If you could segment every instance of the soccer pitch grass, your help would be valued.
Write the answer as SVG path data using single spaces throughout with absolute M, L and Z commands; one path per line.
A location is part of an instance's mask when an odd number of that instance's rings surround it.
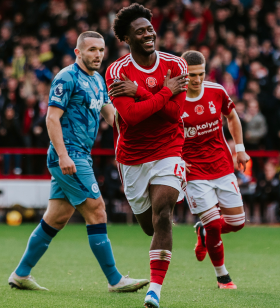
M 238 286 L 238 290 L 218 290 L 213 269 L 208 256 L 203 262 L 196 261 L 193 250 L 196 239 L 193 228 L 189 226 L 175 226 L 173 230 L 174 242 L 172 261 L 162 289 L 161 308 L 206 307 L 243 307 L 280 307 L 280 229 L 265 227 L 247 227 L 237 233 L 228 234 L 223 236 L 226 254 L 225 259 L 227 268 L 233 280 Z M 88 245 L 85 225 L 69 225 L 56 236 L 46 253 L 33 270 L 32 273 L 40 285 L 49 288 L 49 292 L 10 289 L 7 279 L 18 263 L 25 248 L 29 236 L 36 224 L 30 224 L 17 227 L 0 226 L 0 307 L 102 307 L 127 307 L 132 308 L 142 307 L 147 287 L 135 293 L 121 294 L 109 293 L 105 279 Z M 149 278 L 149 259 L 148 252 L 151 239 L 143 233 L 139 226 L 112 225 L 108 227 L 108 233 L 111 240 L 118 269 L 125 275 L 129 270 L 130 277 L 141 278 Z

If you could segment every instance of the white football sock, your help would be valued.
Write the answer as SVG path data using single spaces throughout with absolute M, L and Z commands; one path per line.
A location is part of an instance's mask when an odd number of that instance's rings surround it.
M 159 300 L 160 298 L 160 294 L 162 286 L 162 285 L 155 283 L 150 283 L 150 287 L 149 285 L 148 293 L 150 291 L 154 291 L 155 293 L 158 297 Z
M 219 266 L 215 267 L 214 265 L 214 269 L 217 277 L 224 276 L 228 274 L 228 270 L 227 272 L 225 265 L 221 265 L 223 266 Z

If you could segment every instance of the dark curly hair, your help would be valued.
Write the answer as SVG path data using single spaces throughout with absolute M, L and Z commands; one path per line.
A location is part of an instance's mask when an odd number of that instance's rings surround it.
M 112 27 L 116 37 L 121 41 L 124 41 L 124 36 L 127 35 L 131 22 L 139 18 L 144 18 L 150 21 L 151 21 L 152 18 L 152 14 L 150 10 L 146 8 L 142 5 L 137 4 L 139 3 L 135 3 L 131 5 L 120 10 L 117 14 Z

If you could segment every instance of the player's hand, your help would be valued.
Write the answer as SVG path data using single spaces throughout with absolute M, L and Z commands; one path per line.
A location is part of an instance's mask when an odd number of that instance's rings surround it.
M 185 78 L 189 75 L 187 74 L 183 74 L 174 78 L 170 79 L 171 72 L 170 68 L 167 73 L 167 75 L 164 82 L 164 86 L 166 86 L 170 89 L 174 96 L 182 92 L 187 91 L 187 88 L 185 87 L 188 83 L 188 79 Z
M 61 169 L 63 174 L 65 175 L 67 174 L 72 175 L 77 172 L 75 164 L 71 158 L 67 155 L 64 155 L 59 157 L 59 165 Z
M 170 79 L 171 71 L 172 70 L 168 69 L 166 78 L 165 78 L 163 86 L 167 86 L 167 83 Z M 189 78 L 185 78 L 186 82 L 186 84 L 188 84 L 190 79 Z M 187 77 L 189 75 L 187 72 Z
M 240 152 L 237 152 L 237 160 L 238 170 L 244 172 L 246 169 L 246 163 L 250 160 L 250 156 L 244 151 Z
M 193 166 L 192 165 L 187 163 L 185 163 L 185 169 L 187 173 L 190 173 L 189 167 Z
M 131 97 L 135 97 L 135 96 L 138 86 L 123 74 L 122 75 L 124 81 L 119 81 L 114 83 L 109 86 L 109 90 L 108 95 L 113 97 L 126 96 Z

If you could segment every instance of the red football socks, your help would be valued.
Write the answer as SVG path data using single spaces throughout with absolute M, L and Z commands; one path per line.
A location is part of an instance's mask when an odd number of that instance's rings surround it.
M 170 252 L 171 251 L 158 249 L 159 250 L 152 250 L 149 252 L 150 258 L 150 282 L 152 283 L 156 283 L 160 285 L 162 285 L 167 271 L 170 263 L 172 253 Z
M 241 213 L 243 214 L 231 215 L 221 215 L 220 221 L 221 219 L 222 231 L 221 229 L 222 234 L 228 233 L 231 232 L 236 232 L 243 228 L 245 224 L 245 213 Z

